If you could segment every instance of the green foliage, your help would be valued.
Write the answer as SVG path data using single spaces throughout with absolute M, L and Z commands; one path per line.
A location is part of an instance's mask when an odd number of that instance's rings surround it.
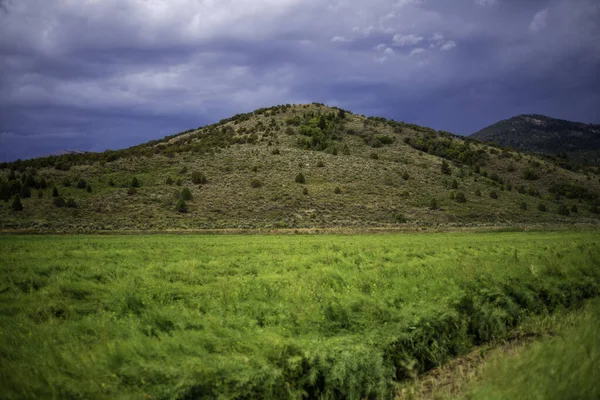
M 140 187 L 140 184 L 138 179 L 136 178 L 138 177 L 134 177 L 131 182 L 131 188 L 136 188 Z
M 370 154 L 370 158 L 374 160 L 380 159 L 379 158 L 379 157 L 377 153 L 373 152 Z
M 127 192 L 128 196 L 132 196 L 137 194 L 137 191 L 135 187 L 132 187 L 128 188 Z
M 578 207 L 575 205 L 574 204 L 571 208 L 571 212 L 574 213 L 578 213 Z
M 203 172 L 195 171 L 194 173 L 193 171 L 191 178 L 193 183 L 196 184 L 206 184 L 208 181 L 204 173 Z
M 394 222 L 399 223 L 406 223 L 407 221 L 406 217 L 401 213 L 394 213 L 392 216 Z
M 62 181 L 62 185 L 65 187 L 70 187 L 71 185 L 71 183 L 69 179 L 65 177 Z
M 341 194 L 342 192 L 340 187 L 338 186 L 336 186 L 334 190 L 334 193 L 337 194 Z
M 214 236 L 200 235 L 0 236 L 0 249 L 11 249 L 0 258 L 0 317 L 2 324 L 0 387 L 4 398 L 140 398 L 147 394 L 155 398 L 325 398 L 386 399 L 395 397 L 395 382 L 416 376 L 468 352 L 476 345 L 510 339 L 514 328 L 532 315 L 552 315 L 562 308 L 575 308 L 600 291 L 597 261 L 600 256 L 600 241 L 596 232 L 509 233 L 343 236 Z M 594 358 L 573 374 L 586 373 L 578 383 L 587 382 L 594 373 Z M 598 328 L 592 323 L 585 339 L 576 339 L 574 343 L 592 343 Z
M 76 201 L 72 198 L 70 198 L 66 200 L 65 206 L 68 208 L 77 208 L 77 206 Z
M 498 193 L 494 190 L 493 190 L 489 192 L 489 197 L 493 199 L 498 199 Z
M 448 175 L 452 174 L 451 173 L 451 169 L 448 162 L 446 160 L 442 160 L 442 162 L 440 168 L 442 173 Z
M 63 197 L 55 197 L 53 200 L 53 205 L 58 208 L 62 208 L 65 207 L 66 203 Z
M 295 180 L 296 183 L 304 184 L 306 181 L 305 177 L 301 172 L 297 174 Z
M 558 212 L 559 215 L 568 216 L 570 215 L 570 211 L 568 207 L 566 205 L 562 204 L 560 204 L 557 212 Z
M 115 183 L 113 179 L 111 178 L 109 181 L 109 186 L 114 187 L 115 185 Z
M 179 199 L 177 202 L 175 207 L 176 211 L 177 211 L 181 213 L 186 213 L 188 210 L 187 204 L 185 200 L 183 199 Z
M 481 191 L 480 189 L 476 189 L 475 194 L 476 196 L 481 197 L 482 195 Z
M 52 195 L 54 198 L 59 197 L 59 193 L 57 188 L 56 187 L 55 185 L 53 188 Z
M 319 160 L 316 165 L 317 167 L 321 168 L 325 166 L 322 160 Z
M 402 175 L 402 179 L 406 181 L 407 180 L 410 178 L 410 174 L 409 176 L 408 172 L 405 171 Z
M 523 173 L 523 179 L 528 180 L 538 180 L 539 178 L 539 174 L 533 169 L 528 167 L 528 168 L 525 169 Z
M 462 192 L 457 192 L 455 196 L 455 201 L 458 203 L 464 203 L 467 201 L 464 193 Z
M 84 180 L 79 180 L 77 184 L 77 188 L 80 189 L 85 189 L 87 186 L 87 182 Z
M 309 188 L 304 187 L 303 190 L 303 195 L 307 195 L 309 194 L 308 189 Z
M 180 194 L 180 198 L 186 201 L 188 201 L 192 200 L 192 194 L 190 190 L 187 187 L 183 189 L 182 190 Z
M 20 199 L 19 195 L 16 195 L 13 200 L 12 204 L 11 205 L 11 209 L 14 211 L 21 211 L 23 210 L 23 206 Z
M 451 184 L 451 189 L 458 189 L 459 185 L 458 186 L 458 181 L 455 179 L 454 178 Z
M 43 197 L 44 193 L 43 190 L 38 190 L 37 195 L 38 199 L 44 198 Z
M 547 210 L 547 208 L 545 204 L 543 203 L 539 203 L 537 209 L 539 210 L 537 211 L 546 212 Z
M 275 155 L 280 155 L 280 150 L 277 148 L 276 148 L 272 150 L 272 154 Z
M 548 190 L 552 194 L 560 196 L 564 196 L 569 199 L 594 199 L 598 196 L 591 192 L 586 188 L 576 183 L 572 182 L 559 182 L 551 185 Z
M 88 193 L 92 193 L 92 188 L 90 184 L 88 184 L 86 190 Z
M 31 191 L 28 185 L 22 185 L 20 190 L 19 193 L 19 197 L 22 198 L 30 198 L 31 196 Z
M 438 210 L 439 208 L 439 206 L 436 198 L 431 198 L 429 204 L 429 209 L 434 210 Z
M 520 209 L 523 210 L 527 210 L 528 208 L 528 207 L 527 203 L 523 202 L 520 205 Z

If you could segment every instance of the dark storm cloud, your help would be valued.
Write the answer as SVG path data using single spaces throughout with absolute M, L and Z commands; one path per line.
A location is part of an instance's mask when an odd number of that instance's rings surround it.
M 533 112 L 588 122 L 600 122 L 598 95 L 600 88 L 596 71 L 600 69 L 600 7 L 595 0 L 463 0 L 451 2 L 439 0 L 332 0 L 328 2 L 313 0 L 110 0 L 81 2 L 74 0 L 0 1 L 0 159 L 28 157 L 68 148 L 99 151 L 127 146 L 211 122 L 236 113 L 276 104 L 317 101 L 344 107 L 360 113 L 383 116 L 466 134 L 513 114 Z

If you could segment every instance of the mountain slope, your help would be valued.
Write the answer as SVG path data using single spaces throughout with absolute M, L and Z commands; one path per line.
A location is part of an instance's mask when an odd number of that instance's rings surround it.
M 368 118 L 319 104 L 278 106 L 232 117 L 217 123 L 123 150 L 69 155 L 0 164 L 0 203 L 0 230 L 73 231 L 156 230 L 221 228 L 287 228 L 468 225 L 555 223 L 598 223 L 599 170 L 591 169 L 577 171 L 564 169 L 551 160 L 495 147 L 473 140 L 409 124 L 372 117 Z M 21 199 L 23 211 L 13 211 L 15 193 L 27 194 L 22 186 L 30 186 L 31 197 Z M 188 190 L 192 198 L 180 203 L 184 189 Z M 71 207 L 62 207 L 62 197 Z M 59 197 L 53 197 L 54 186 Z
M 532 115 L 522 115 L 498 122 L 471 135 L 471 137 L 484 142 L 491 142 L 516 149 L 520 151 L 548 154 L 566 153 L 568 157 L 580 162 L 586 161 L 597 165 L 600 164 L 600 125 L 587 124 L 556 119 L 540 115 L 530 114 Z

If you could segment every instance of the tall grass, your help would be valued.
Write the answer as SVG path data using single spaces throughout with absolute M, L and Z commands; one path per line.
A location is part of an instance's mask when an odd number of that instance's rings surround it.
M 474 400 L 481 399 L 531 399 L 558 400 L 567 399 L 594 400 L 600 398 L 600 341 L 598 337 L 600 330 L 600 302 L 594 301 L 586 308 L 584 313 L 578 315 L 575 325 L 561 331 L 559 335 L 549 340 L 537 343 L 520 353 L 518 357 L 501 358 L 487 369 L 483 377 L 484 383 L 475 388 L 467 397 Z
M 530 314 L 550 313 L 597 295 L 600 288 L 600 235 L 591 232 L 523 233 L 339 236 L 0 236 L 0 392 L 8 399 L 39 398 L 126 398 L 181 399 L 201 397 L 228 398 L 390 398 L 393 394 L 393 382 L 436 366 L 482 342 L 500 338 Z

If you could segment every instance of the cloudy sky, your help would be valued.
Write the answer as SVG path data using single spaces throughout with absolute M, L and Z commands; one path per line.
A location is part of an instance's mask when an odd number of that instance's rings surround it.
M 126 147 L 262 107 L 286 103 L 321 102 L 342 107 L 361 114 L 383 116 L 467 135 L 492 123 L 521 113 L 536 113 L 585 122 L 600 123 L 600 3 L 596 0 L 145 0 L 0 0 L 0 160 L 9 160 L 47 154 L 63 148 L 96 151 Z

